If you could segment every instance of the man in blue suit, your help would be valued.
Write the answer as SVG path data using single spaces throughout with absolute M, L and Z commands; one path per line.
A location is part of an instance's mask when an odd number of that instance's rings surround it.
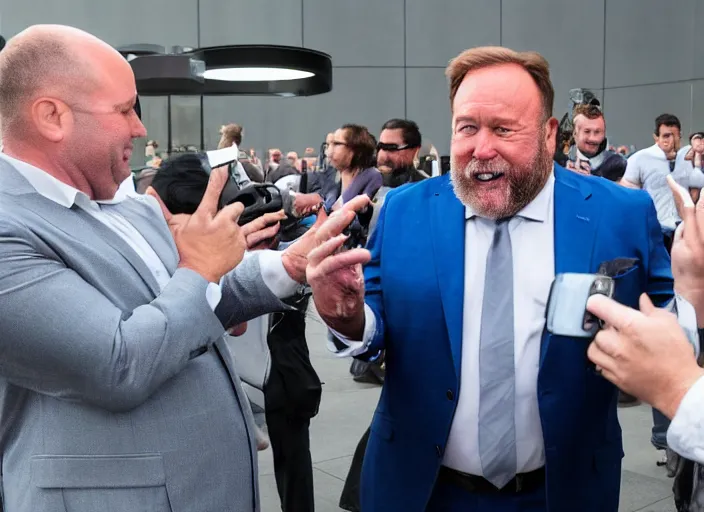
M 617 512 L 622 452 L 621 430 L 617 418 L 617 390 L 595 370 L 586 357 L 589 340 L 553 336 L 545 331 L 545 309 L 554 275 L 566 272 L 595 273 L 602 263 L 623 257 L 633 260 L 616 278 L 618 301 L 636 307 L 640 293 L 647 292 L 657 306 L 673 305 L 673 279 L 652 200 L 642 192 L 625 189 L 601 178 L 576 175 L 552 163 L 558 121 L 552 117 L 553 93 L 547 62 L 537 53 L 519 53 L 503 48 L 476 48 L 460 54 L 448 67 L 452 113 L 451 174 L 390 192 L 368 248 L 339 252 L 346 236 L 339 234 L 355 213 L 348 209 L 333 215 L 317 234 L 319 246 L 310 253 L 307 275 L 318 312 L 334 334 L 330 347 L 339 354 L 371 359 L 386 350 L 386 380 L 373 421 L 362 477 L 362 510 L 366 512 L 481 511 Z M 678 296 L 677 307 L 692 308 Z

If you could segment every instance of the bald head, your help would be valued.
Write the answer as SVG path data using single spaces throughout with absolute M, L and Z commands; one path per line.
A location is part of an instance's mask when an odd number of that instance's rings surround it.
M 134 109 L 137 98 L 135 79 L 129 64 L 116 50 L 92 35 L 71 27 L 52 25 L 32 26 L 10 40 L 0 55 L 0 116 L 2 120 L 3 152 L 38 168 L 95 199 L 112 199 L 120 184 L 131 175 L 130 160 L 133 149 L 132 139 L 146 137 L 146 131 Z
M 97 87 L 98 78 L 107 61 L 113 65 L 120 61 L 129 66 L 118 52 L 101 40 L 79 29 L 58 25 L 35 25 L 23 31 L 8 41 L 6 46 L 0 54 L 0 116 L 3 120 L 3 130 L 12 130 L 23 122 L 33 101 L 38 97 L 51 96 L 69 102 L 78 96 L 83 97 Z

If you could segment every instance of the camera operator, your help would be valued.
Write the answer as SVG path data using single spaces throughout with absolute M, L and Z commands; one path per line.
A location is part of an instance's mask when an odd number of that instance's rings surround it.
M 304 279 L 306 257 L 315 240 L 305 237 L 282 253 L 269 251 L 244 259 L 247 228 L 238 224 L 244 206 L 235 203 L 218 210 L 218 198 L 229 177 L 225 171 L 212 172 L 204 197 L 194 214 L 170 214 L 155 198 L 134 193 L 129 164 L 134 139 L 147 136 L 135 108 L 137 99 L 134 75 L 128 62 L 108 44 L 79 29 L 55 25 L 32 26 L 11 39 L 0 55 L 0 115 L 2 119 L 0 259 L 1 390 L 5 402 L 1 415 L 2 496 L 5 510 L 161 510 L 165 508 L 258 511 L 257 458 L 241 385 L 223 337 L 223 329 L 269 312 L 288 309 L 279 297 L 288 297 Z

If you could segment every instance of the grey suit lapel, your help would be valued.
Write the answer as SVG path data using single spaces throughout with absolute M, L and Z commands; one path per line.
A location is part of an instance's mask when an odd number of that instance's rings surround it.
M 48 223 L 71 236 L 85 245 L 94 248 L 101 243 L 105 243 L 112 247 L 138 274 L 148 287 L 154 297 L 158 296 L 160 292 L 160 287 L 153 274 L 139 255 L 116 233 L 76 205 L 69 209 L 54 202 L 35 192 L 23 196 L 21 200 L 23 205 L 40 216 Z
M 172 236 L 162 216 L 146 204 L 147 198 L 141 197 L 137 198 L 130 198 L 112 207 L 125 218 L 146 240 L 160 258 L 171 276 L 175 272 L 179 261 L 177 249 Z

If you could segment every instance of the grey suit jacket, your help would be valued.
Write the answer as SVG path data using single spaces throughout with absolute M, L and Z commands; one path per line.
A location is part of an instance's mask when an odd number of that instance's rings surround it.
M 3 497 L 6 512 L 134 511 L 258 511 L 257 457 L 253 439 L 251 417 L 244 413 L 246 400 L 223 337 L 224 326 L 287 308 L 269 290 L 260 276 L 258 257 L 249 258 L 225 278 L 221 303 L 214 314 L 205 298 L 207 281 L 191 270 L 177 269 L 178 253 L 156 202 L 151 198 L 128 199 L 115 208 L 136 227 L 160 257 L 173 277 L 161 292 L 152 274 L 134 250 L 110 229 L 74 205 L 70 210 L 41 196 L 14 168 L 0 159 L 0 447 Z

